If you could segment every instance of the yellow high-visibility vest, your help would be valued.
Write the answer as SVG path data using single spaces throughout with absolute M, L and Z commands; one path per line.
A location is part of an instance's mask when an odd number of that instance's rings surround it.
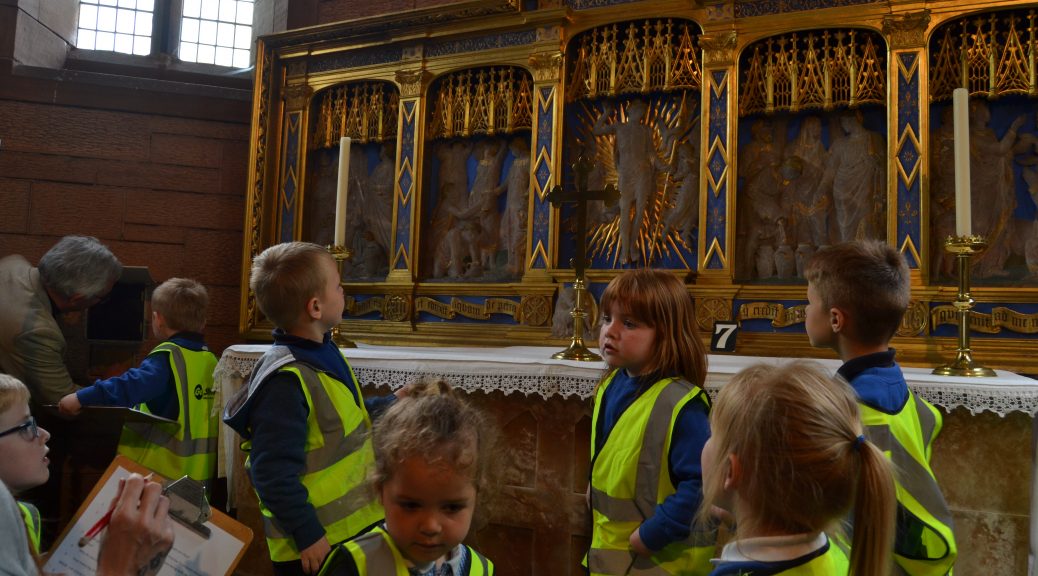
M 179 409 L 177 424 L 128 422 L 124 426 L 118 448 L 119 453 L 167 478 L 176 479 L 186 475 L 200 482 L 208 482 L 216 477 L 219 416 L 213 409 L 214 397 L 213 371 L 218 360 L 209 350 L 195 351 L 165 341 L 153 349 L 148 356 L 162 354 L 167 356 L 174 379 Z M 145 404 L 137 407 L 141 411 L 151 413 Z
M 358 386 L 356 399 L 345 384 L 326 373 L 316 371 L 305 363 L 296 362 L 286 347 L 283 358 L 274 359 L 264 367 L 257 367 L 262 373 L 254 374 L 260 384 L 275 373 L 292 373 L 299 382 L 308 406 L 305 464 L 300 479 L 308 494 L 308 501 L 314 508 L 329 543 L 336 544 L 351 538 L 384 518 L 382 506 L 373 496 L 367 483 L 367 474 L 375 461 L 370 437 L 371 421 L 364 405 L 361 391 Z M 274 562 L 285 562 L 300 559 L 300 553 L 291 535 L 282 529 L 257 492 L 270 556 Z M 245 441 L 241 449 L 251 451 L 251 441 Z M 247 469 L 252 466 L 248 457 L 245 464 Z M 350 366 L 350 376 L 356 381 Z M 250 386 L 251 392 L 258 388 Z
M 387 532 L 380 526 L 371 531 L 334 548 L 322 566 L 319 576 L 327 576 L 335 572 L 340 564 L 352 562 L 360 576 L 409 576 L 408 566 L 403 556 Z M 469 556 L 469 567 L 467 573 L 457 576 L 494 576 L 494 567 L 492 562 L 470 547 L 466 546 Z
M 957 557 L 957 550 L 953 529 L 953 518 L 930 466 L 933 442 L 942 428 L 942 417 L 936 408 L 909 391 L 909 397 L 904 408 L 898 414 L 892 415 L 879 411 L 863 403 L 859 403 L 868 439 L 879 447 L 894 465 L 898 509 L 894 559 L 902 573 L 914 576 L 941 576 L 950 573 Z
M 40 555 L 41 529 L 41 518 L 38 509 L 33 505 L 26 502 L 16 501 L 21 511 L 26 527 L 32 549 L 34 555 Z
M 586 560 L 591 574 L 605 576 L 633 574 L 706 576 L 712 569 L 710 560 L 715 550 L 716 533 L 714 529 L 691 525 L 689 538 L 685 541 L 672 543 L 648 558 L 638 556 L 630 550 L 629 535 L 655 513 L 655 507 L 677 491 L 669 476 L 669 453 L 674 424 L 682 408 L 690 402 L 701 402 L 708 407 L 710 402 L 702 389 L 684 380 L 669 378 L 658 381 L 634 401 L 620 417 L 599 452 L 595 455 L 597 425 L 605 392 L 616 374 L 615 370 L 598 388 L 593 415 L 591 447 L 592 451 L 591 498 L 593 528 L 591 545 Z

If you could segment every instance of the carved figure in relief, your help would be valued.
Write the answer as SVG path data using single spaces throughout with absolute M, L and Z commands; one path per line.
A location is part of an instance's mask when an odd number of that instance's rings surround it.
M 798 134 L 785 153 L 787 157 L 796 156 L 806 163 L 814 167 L 819 174 L 824 170 L 828 157 L 828 152 L 825 148 L 822 138 L 822 120 L 817 116 L 807 116 L 802 119 Z
M 617 120 L 610 124 L 605 121 L 615 113 L 613 104 L 607 101 L 593 128 L 594 135 L 615 135 L 614 154 L 618 177 L 620 217 L 619 222 L 619 252 L 621 262 L 626 263 L 640 260 L 640 254 L 633 248 L 642 226 L 650 200 L 656 193 L 656 170 L 668 172 L 670 167 L 658 156 L 653 138 L 654 128 L 643 123 L 647 110 L 646 104 L 641 100 L 632 100 L 626 108 L 626 121 Z M 633 222 L 630 212 L 634 209 Z
M 510 142 L 509 147 L 514 157 L 506 179 L 507 190 L 506 197 L 506 206 L 503 219 L 504 221 L 500 231 L 500 241 L 507 251 L 507 270 L 510 275 L 516 275 L 522 272 L 526 234 L 530 181 L 530 145 L 524 138 L 516 137 Z
M 347 228 L 348 246 L 353 247 L 363 234 L 364 226 L 364 213 L 366 208 L 361 195 L 364 188 L 366 188 L 369 176 L 367 158 L 362 146 L 351 146 L 349 160 L 349 172 L 346 222 Z
M 606 184 L 606 174 L 604 159 L 598 156 L 598 142 L 592 138 L 584 147 L 583 157 L 592 160 L 592 168 L 588 174 L 587 185 L 587 190 L 603 190 Z M 619 209 L 617 202 L 608 207 L 603 200 L 595 200 L 587 202 L 587 223 L 590 228 L 613 221 Z
M 573 318 L 570 313 L 575 305 L 575 293 L 571 284 L 566 284 L 560 290 L 553 313 L 551 336 L 555 338 L 569 338 L 573 336 Z M 590 292 L 585 292 L 586 299 L 585 308 L 587 315 L 584 320 L 585 328 L 585 340 L 592 341 L 597 339 L 597 329 L 598 321 L 597 306 Z
M 455 228 L 456 220 L 454 213 L 467 207 L 467 178 L 466 161 L 472 148 L 471 144 L 459 141 L 439 143 L 436 148 L 436 154 L 439 161 L 439 172 L 437 186 L 438 199 L 433 214 L 429 238 L 435 249 L 433 261 L 433 278 L 442 278 L 447 276 L 458 277 L 462 276 L 462 259 L 463 249 L 460 235 L 449 233 Z
M 355 261 L 358 250 L 364 245 L 364 234 L 367 229 L 365 213 L 366 209 L 362 196 L 368 185 L 369 174 L 366 154 L 362 146 L 356 145 L 351 147 L 349 154 L 349 171 L 347 205 L 347 210 L 345 222 L 346 228 L 346 246 L 354 252 L 354 256 L 345 262 L 343 268 L 343 278 L 354 278 L 367 277 L 366 273 L 359 272 Z
M 813 162 L 809 162 L 796 155 L 789 155 L 783 162 L 780 168 L 784 190 L 783 195 L 787 206 L 788 222 L 784 231 L 791 244 L 807 245 L 816 249 L 829 244 L 829 229 L 832 201 L 826 190 L 821 189 L 818 182 L 821 172 L 819 165 Z
M 1030 230 L 1026 237 L 1024 248 L 1024 252 L 1026 264 L 1031 277 L 1038 277 L 1038 220 L 1030 222 Z M 1028 192 L 1035 204 L 1038 205 L 1038 168 L 1030 167 L 1023 171 L 1022 176 L 1028 187 Z
M 694 243 L 694 231 L 698 225 L 699 211 L 699 165 L 698 156 L 693 145 L 689 141 L 678 145 L 675 166 L 672 176 L 678 183 L 674 209 L 666 216 L 665 225 L 680 230 L 682 240 L 691 248 Z
M 502 166 L 507 150 L 503 142 L 489 139 L 481 144 L 475 149 L 478 160 L 474 182 L 468 197 L 468 203 L 465 208 L 452 210 L 452 214 L 463 224 L 464 230 L 457 228 L 451 233 L 462 235 L 462 239 L 469 247 L 468 253 L 470 264 L 464 276 L 471 277 L 480 276 L 484 271 L 492 269 L 498 244 L 500 217 L 497 206 L 497 198 L 506 189 L 506 185 L 500 184 Z
M 776 142 L 774 126 L 769 119 L 759 119 L 751 127 L 752 139 L 740 154 L 739 162 L 744 178 L 740 192 L 746 202 L 739 202 L 740 212 L 738 235 L 740 250 L 736 263 L 738 276 L 749 277 L 755 269 L 759 278 L 769 278 L 773 273 L 770 265 L 764 267 L 763 262 L 772 260 L 777 229 L 776 219 L 782 216 L 781 200 L 782 190 L 779 168 L 782 161 L 781 149 Z M 767 254 L 757 254 L 762 246 L 768 246 Z
M 931 172 L 931 216 L 933 268 L 938 277 L 948 277 L 952 275 L 954 266 L 954 258 L 944 250 L 944 243 L 946 238 L 955 234 L 955 201 L 954 122 L 953 107 L 948 105 L 941 112 L 941 125 L 931 136 L 932 151 Z
M 316 159 L 309 178 L 305 206 L 305 219 L 308 223 L 309 236 L 308 240 L 320 245 L 331 245 L 334 239 L 334 229 L 335 211 L 327 208 L 334 205 L 336 199 L 337 165 L 334 150 L 319 150 L 315 152 Z
M 886 168 L 884 139 L 882 134 L 864 128 L 860 111 L 842 114 L 839 119 L 839 129 L 835 130 L 834 140 L 831 146 L 825 172 L 820 185 L 823 191 L 831 190 L 836 220 L 836 242 L 883 238 L 883 220 L 886 209 L 885 194 Z
M 395 163 L 393 156 L 394 149 L 392 145 L 386 144 L 381 147 L 379 161 L 368 178 L 368 185 L 362 189 L 361 197 L 364 207 L 363 216 L 366 228 L 370 231 L 374 240 L 384 253 L 387 259 L 392 252 L 392 236 L 393 190 Z
M 972 233 L 985 236 L 989 247 L 977 258 L 975 270 L 980 278 L 1005 275 L 1004 267 L 1011 250 L 1010 225 L 1012 214 L 1016 207 L 1015 184 L 1012 164 L 1015 148 L 1018 142 L 1017 136 L 1018 130 L 1026 120 L 1026 116 L 1017 117 L 1001 139 L 990 126 L 990 112 L 986 101 L 970 100 L 970 176 L 972 219 Z
M 363 278 L 385 276 L 388 272 L 388 265 L 387 254 L 379 243 L 374 233 L 370 230 L 365 230 L 360 237 L 354 248 L 354 254 L 350 262 L 352 266 L 352 275 Z

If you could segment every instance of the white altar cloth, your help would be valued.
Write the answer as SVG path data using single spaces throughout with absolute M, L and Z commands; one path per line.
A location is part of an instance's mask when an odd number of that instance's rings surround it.
M 467 347 L 405 347 L 361 345 L 341 351 L 349 360 L 360 382 L 369 385 L 398 388 L 422 375 L 442 376 L 459 388 L 469 391 L 535 394 L 546 399 L 553 396 L 590 398 L 605 368 L 604 362 L 582 362 L 551 359 L 560 348 L 524 346 L 491 348 Z M 977 414 L 987 409 L 1001 416 L 1017 410 L 1033 416 L 1038 411 L 1038 381 L 1012 372 L 998 371 L 996 378 L 969 378 L 932 375 L 930 368 L 903 367 L 907 382 L 915 393 L 948 411 L 962 406 Z M 226 349 L 217 368 L 216 382 L 222 389 L 224 381 L 247 377 L 255 363 L 270 345 L 235 345 Z M 783 363 L 791 359 L 727 355 L 709 355 L 706 390 L 713 394 L 739 370 L 756 362 Z M 840 366 L 839 359 L 817 360 L 834 371 Z

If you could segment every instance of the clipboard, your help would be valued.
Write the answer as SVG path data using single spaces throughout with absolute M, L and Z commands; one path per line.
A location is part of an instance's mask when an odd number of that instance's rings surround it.
M 173 424 L 178 424 L 177 421 L 160 416 L 144 412 L 135 408 L 111 406 L 83 406 L 81 409 L 81 415 L 91 415 L 100 416 L 106 418 L 118 418 L 124 422 L 160 423 Z M 56 413 L 60 413 L 57 404 L 50 404 L 43 407 Z
M 252 530 L 218 510 L 212 510 L 212 516 L 205 524 L 211 534 L 207 538 L 175 519 L 171 519 L 175 536 L 174 543 L 158 576 L 189 575 L 193 576 L 230 575 L 245 553 L 254 536 Z M 49 554 L 43 571 L 47 573 L 62 573 L 68 576 L 95 576 L 101 538 L 95 538 L 83 548 L 78 547 L 79 540 L 106 512 L 118 489 L 119 480 L 132 472 L 146 475 L 153 472 L 120 454 L 112 462 L 68 525 L 64 529 Z

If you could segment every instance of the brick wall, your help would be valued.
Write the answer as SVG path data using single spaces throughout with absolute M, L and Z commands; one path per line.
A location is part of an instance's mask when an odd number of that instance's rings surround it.
M 142 102 L 161 100 L 161 95 L 144 93 L 127 87 L 109 89 L 107 109 L 39 101 L 40 83 L 14 81 L 0 77 L 0 83 L 12 81 L 0 98 L 0 256 L 18 252 L 34 262 L 61 236 L 69 234 L 94 235 L 107 244 L 125 265 L 147 266 L 156 282 L 175 276 L 193 277 L 206 285 L 212 299 L 207 330 L 209 345 L 218 354 L 227 346 L 240 340 L 237 333 L 249 125 L 247 100 L 226 104 L 241 110 L 225 119 L 189 117 L 142 111 Z M 181 109 L 190 109 L 192 96 L 176 96 Z M 75 87 L 61 88 L 74 100 Z

